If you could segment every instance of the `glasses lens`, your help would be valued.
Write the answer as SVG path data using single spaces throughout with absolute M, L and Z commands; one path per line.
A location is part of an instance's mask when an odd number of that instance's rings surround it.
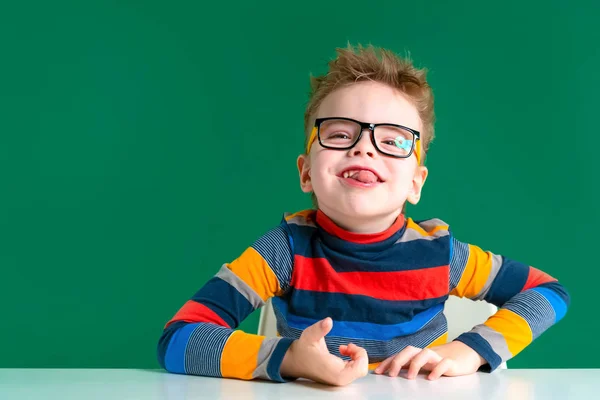
M 413 133 L 405 129 L 393 126 L 382 125 L 376 127 L 374 133 L 377 146 L 381 152 L 391 155 L 405 157 L 411 152 L 414 144 L 414 137 Z
M 337 119 L 323 121 L 320 126 L 319 137 L 322 145 L 334 148 L 348 148 L 352 146 L 360 134 L 361 126 L 355 122 Z

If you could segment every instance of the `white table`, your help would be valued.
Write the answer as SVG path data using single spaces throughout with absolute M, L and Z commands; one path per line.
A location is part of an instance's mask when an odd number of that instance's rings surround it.
M 338 399 L 350 400 L 359 399 L 475 399 L 587 399 L 600 398 L 600 369 L 521 369 L 498 370 L 491 374 L 478 373 L 470 376 L 427 381 L 423 375 L 414 380 L 373 375 L 363 378 L 346 387 L 329 387 L 306 381 L 282 384 L 260 381 L 244 381 L 169 374 L 158 370 L 108 369 L 0 369 L 0 400 L 41 399 L 54 400 L 87 399 L 142 399 L 146 400 L 213 399 L 310 399 L 319 398 L 331 400 Z

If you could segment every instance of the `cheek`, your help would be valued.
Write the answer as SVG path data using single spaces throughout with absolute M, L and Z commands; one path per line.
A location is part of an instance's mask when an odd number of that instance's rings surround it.
M 391 171 L 393 177 L 392 182 L 394 186 L 399 189 L 409 188 L 412 184 L 414 173 L 414 169 L 408 168 L 401 166 L 395 166 Z
M 331 173 L 335 169 L 336 161 L 334 157 L 326 152 L 319 152 L 311 157 L 311 171 L 313 176 L 319 175 L 320 176 L 325 176 Z

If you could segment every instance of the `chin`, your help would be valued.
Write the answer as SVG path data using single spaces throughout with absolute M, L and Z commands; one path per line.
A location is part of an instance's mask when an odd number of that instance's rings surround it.
M 375 218 L 388 216 L 401 210 L 403 202 L 394 201 L 390 201 L 391 194 L 381 193 L 345 193 L 333 190 L 331 191 L 324 191 L 323 195 L 316 197 L 320 198 L 319 203 L 328 211 L 334 215 L 343 215 L 347 217 L 360 219 L 367 218 Z M 397 198 L 402 196 L 392 196 Z
M 386 210 L 383 210 L 383 204 L 380 204 L 380 202 L 371 200 L 372 201 L 355 201 L 347 202 L 340 206 L 339 210 L 346 214 L 346 215 L 358 218 L 373 218 L 384 215 L 386 214 Z

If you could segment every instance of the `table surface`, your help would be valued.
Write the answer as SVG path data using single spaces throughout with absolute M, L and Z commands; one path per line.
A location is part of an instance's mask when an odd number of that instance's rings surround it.
M 417 398 L 458 399 L 591 399 L 600 397 L 600 369 L 518 369 L 498 370 L 491 374 L 479 373 L 467 376 L 428 381 L 423 374 L 415 380 L 408 380 L 402 377 L 393 378 L 371 374 L 345 387 L 330 387 L 303 380 L 282 384 L 263 381 L 246 381 L 171 374 L 160 370 L 108 369 L 0 369 L 0 399 L 14 400 L 29 399 L 63 400 L 78 399 L 130 399 L 159 400 L 200 399 L 305 399 L 321 398 L 330 400 L 339 399 L 413 399 Z

